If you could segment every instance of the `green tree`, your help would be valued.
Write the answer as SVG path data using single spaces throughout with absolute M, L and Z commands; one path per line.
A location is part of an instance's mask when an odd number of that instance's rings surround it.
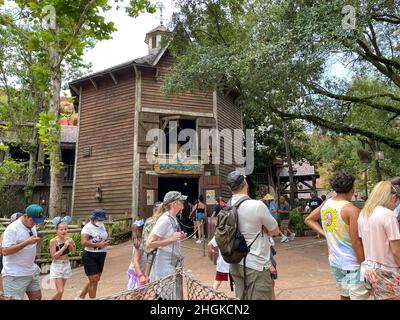
M 27 48 L 42 57 L 41 70 L 47 71 L 50 81 L 48 91 L 49 99 L 48 113 L 52 114 L 54 120 L 47 123 L 55 129 L 39 127 L 41 132 L 56 131 L 57 122 L 59 114 L 63 64 L 67 62 L 72 63 L 81 61 L 85 49 L 92 47 L 98 41 L 110 39 L 112 33 L 116 30 L 113 22 L 107 22 L 102 14 L 112 9 L 107 0 L 70 1 L 66 0 L 44 0 L 38 1 L 19 0 L 15 1 L 16 8 L 12 10 L 5 8 L 4 13 L 0 13 L 0 23 L 16 33 Z M 46 148 L 49 152 L 51 171 L 49 212 L 50 216 L 54 216 L 60 212 L 61 208 L 63 180 L 60 143 L 60 135 L 58 130 L 57 137 L 50 139 L 46 136 L 42 136 L 45 144 L 51 141 L 53 145 L 46 144 Z M 148 0 L 133 0 L 125 8 L 128 14 L 134 17 L 147 10 L 151 12 L 155 10 Z M 123 1 L 115 0 L 119 7 Z M 50 119 L 46 114 L 42 118 Z M 0 1 L 0 5 L 5 2 Z
M 173 19 L 174 30 L 170 47 L 176 59 L 176 63 L 164 84 L 164 89 L 167 94 L 183 92 L 191 88 L 221 90 L 228 87 L 237 90 L 241 96 L 240 101 L 243 106 L 250 105 L 267 113 L 273 113 L 288 120 L 300 119 L 335 132 L 363 136 L 371 140 L 399 149 L 400 141 L 396 135 L 354 122 L 350 117 L 361 106 L 371 112 L 383 112 L 389 127 L 400 128 L 396 118 L 400 115 L 400 62 L 399 57 L 400 45 L 398 27 L 400 23 L 399 0 L 348 1 L 298 0 L 294 1 L 280 0 L 276 1 L 190 0 L 176 0 L 182 10 Z M 332 63 L 336 58 L 349 63 L 349 78 L 337 79 Z M 366 87 L 362 90 L 354 90 L 353 82 L 359 79 L 366 80 L 372 77 L 382 85 Z

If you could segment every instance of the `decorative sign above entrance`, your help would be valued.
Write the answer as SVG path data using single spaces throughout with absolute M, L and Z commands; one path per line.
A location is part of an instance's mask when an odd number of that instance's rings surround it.
M 204 165 L 199 163 L 158 163 L 154 165 L 154 169 L 156 173 L 163 174 L 203 174 L 204 170 Z

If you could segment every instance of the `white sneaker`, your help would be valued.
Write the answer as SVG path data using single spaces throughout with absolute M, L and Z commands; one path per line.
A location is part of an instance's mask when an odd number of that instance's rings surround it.
M 84 299 L 79 296 L 78 296 L 73 299 L 75 300 L 86 300 Z
M 283 243 L 284 243 L 289 241 L 287 237 L 285 236 L 282 237 L 280 242 Z
M 273 238 L 271 237 L 270 236 L 269 241 L 271 246 L 275 246 L 275 242 Z
M 290 241 L 293 241 L 295 239 L 296 233 L 291 233 L 290 236 L 289 240 L 290 238 Z
M 197 244 L 201 244 L 202 243 L 202 239 L 201 241 L 200 239 L 196 241 Z

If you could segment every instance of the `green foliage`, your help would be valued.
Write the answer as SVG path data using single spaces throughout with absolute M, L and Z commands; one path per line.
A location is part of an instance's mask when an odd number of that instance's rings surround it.
M 43 144 L 45 154 L 51 157 L 59 144 L 59 140 L 61 128 L 61 125 L 57 121 L 57 116 L 50 113 L 46 113 L 42 112 L 40 115 L 39 122 L 36 126 L 38 130 L 39 136 Z M 56 162 L 62 169 L 62 163 L 59 158 Z
M 111 228 L 113 236 L 114 235 L 120 233 L 124 231 L 124 223 L 122 222 L 117 222 L 112 224 L 112 228 Z
M 40 243 L 40 248 L 41 258 L 43 258 L 47 259 L 51 258 L 50 252 L 49 250 L 49 246 L 51 239 L 52 239 L 56 236 L 53 234 L 49 234 L 42 238 L 42 239 Z
M 18 162 L 13 160 L 9 156 L 4 159 L 4 161 L 0 163 L 0 192 L 2 192 L 2 190 L 7 184 L 11 184 L 13 182 L 21 180 L 24 176 L 26 171 L 26 163 L 22 162 Z
M 299 208 L 295 208 L 290 211 L 290 226 L 294 227 L 296 229 L 300 229 L 302 226 L 302 217 L 299 211 Z
M 344 3 L 338 0 L 294 1 L 239 1 L 221 0 L 202 2 L 191 0 L 176 0 L 181 10 L 173 19 L 174 32 L 170 49 L 176 59 L 176 63 L 165 80 L 163 90 L 168 94 L 181 93 L 191 89 L 214 90 L 234 89 L 240 93 L 239 103 L 246 109 L 266 115 L 278 115 L 288 119 L 301 119 L 330 131 L 353 135 L 361 135 L 400 150 L 400 141 L 394 132 L 400 128 L 396 117 L 400 116 L 399 71 L 398 63 L 400 36 L 398 32 L 398 16 L 399 0 L 391 1 L 378 0 L 363 2 L 355 0 Z M 356 28 L 343 27 L 346 14 L 342 12 L 344 5 L 352 5 L 356 11 Z M 332 66 L 334 61 L 345 61 L 349 77 L 339 78 Z M 379 17 L 396 16 L 394 21 Z M 361 110 L 370 117 L 362 117 Z M 370 84 L 366 83 L 370 78 L 374 79 Z
M 81 243 L 81 234 L 79 233 L 74 233 L 70 235 L 75 244 L 76 248 L 76 255 L 80 255 L 83 252 L 84 248 Z

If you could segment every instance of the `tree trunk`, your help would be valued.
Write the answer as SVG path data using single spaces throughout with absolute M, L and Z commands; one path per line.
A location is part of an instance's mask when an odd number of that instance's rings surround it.
M 27 181 L 24 189 L 25 193 L 25 198 L 26 206 L 27 206 L 33 202 L 33 195 L 36 179 L 36 172 L 37 167 L 36 163 L 37 151 L 37 143 L 35 147 L 29 153 L 30 158 L 29 159 L 28 172 Z
M 50 156 L 50 185 L 49 208 L 49 216 L 54 217 L 61 212 L 63 188 L 63 173 L 60 140 L 60 133 L 59 131 L 56 145 L 51 147 Z M 56 115 L 57 123 L 59 116 L 60 97 L 61 87 L 61 71 L 59 62 L 60 58 L 58 52 L 51 47 L 49 50 L 51 65 L 51 78 L 50 82 L 51 86 L 50 97 L 50 113 Z
M 364 172 L 364 183 L 365 195 L 367 199 L 369 195 L 368 194 L 368 170 L 367 168 Z
M 33 131 L 32 146 L 32 150 L 29 151 L 30 159 L 29 157 L 28 175 L 26 184 L 25 189 L 25 195 L 26 205 L 32 204 L 33 200 L 33 194 L 36 182 L 37 164 L 38 147 L 39 143 L 38 134 L 38 129 L 34 125 Z M 44 110 L 44 92 L 34 88 L 35 94 L 35 103 L 36 107 L 35 118 L 35 122 L 37 122 L 39 118 L 39 114 Z
M 289 177 L 290 189 L 290 204 L 292 208 L 294 204 L 295 192 L 294 174 L 291 155 L 290 149 L 288 132 L 286 123 L 282 118 L 282 122 L 284 137 L 285 148 L 286 156 L 288 164 Z
M 378 182 L 381 181 L 382 181 L 382 175 L 380 166 L 379 161 L 380 160 L 375 160 L 375 167 L 377 176 Z

